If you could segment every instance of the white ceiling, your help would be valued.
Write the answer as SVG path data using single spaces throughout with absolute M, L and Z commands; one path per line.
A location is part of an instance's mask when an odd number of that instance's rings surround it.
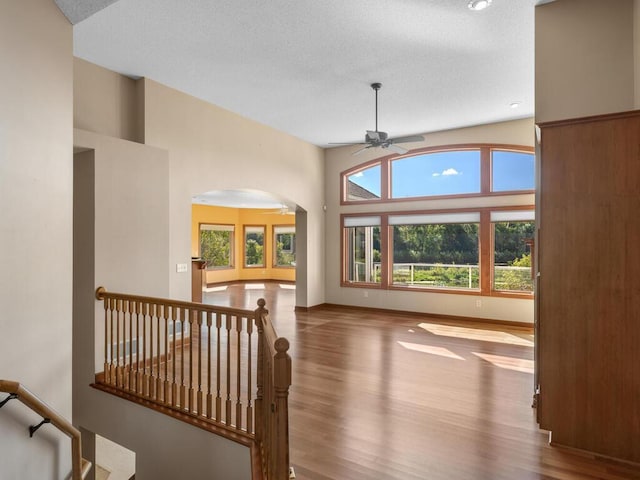
M 240 208 L 269 209 L 280 211 L 281 213 L 296 212 L 296 205 L 289 202 L 273 194 L 255 190 L 246 189 L 244 190 L 222 190 L 206 192 L 193 197 L 192 203 L 196 204 Z
M 131 77 L 147 77 L 323 147 L 332 142 L 363 141 L 365 130 L 374 128 L 374 94 L 369 86 L 373 81 L 384 84 L 379 96 L 379 129 L 400 136 L 533 116 L 534 103 L 534 6 L 538 0 L 494 0 L 488 9 L 476 13 L 467 8 L 468 0 L 268 0 L 119 0 L 105 7 L 109 0 L 92 0 L 98 12 L 74 25 L 74 55 Z M 86 17 L 86 11 L 78 15 L 72 10 L 88 2 L 81 0 L 56 0 L 70 19 Z M 511 102 L 522 102 L 518 109 L 510 109 Z

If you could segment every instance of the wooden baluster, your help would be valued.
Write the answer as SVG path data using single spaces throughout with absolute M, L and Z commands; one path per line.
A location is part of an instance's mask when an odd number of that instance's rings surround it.
M 117 327 L 116 350 L 116 386 L 120 388 L 122 387 L 122 377 L 120 363 L 120 348 L 121 338 L 120 334 L 121 314 L 122 310 L 121 308 L 122 304 L 122 300 L 118 299 L 116 304 L 117 322 Z
M 175 404 L 176 395 L 175 372 L 175 335 L 176 331 L 175 320 L 176 315 L 175 308 L 165 304 L 165 324 L 167 325 L 166 350 L 168 355 L 166 364 L 167 372 L 165 384 L 165 388 L 166 404 Z M 171 326 L 172 335 L 172 341 L 169 343 L 169 334 L 170 330 L 167 324 L 171 321 L 172 327 Z M 171 361 L 171 379 L 169 382 L 169 376 L 168 371 L 169 365 L 169 361 Z
M 110 344 L 110 355 L 111 359 L 110 364 L 110 384 L 115 385 L 117 384 L 117 376 L 116 361 L 114 361 L 115 355 L 116 354 L 117 340 L 115 333 L 115 329 L 117 328 L 117 320 L 116 299 L 110 299 L 110 325 L 111 329 Z
M 124 303 L 124 363 L 125 367 L 124 371 L 125 377 L 125 387 L 129 390 L 133 390 L 133 335 L 133 301 L 127 300 Z M 127 363 L 127 323 L 129 327 L 129 360 Z
M 185 356 L 184 352 L 185 338 L 185 327 L 188 321 L 187 318 L 187 309 L 182 310 L 182 309 L 178 311 L 183 313 L 182 314 L 180 322 L 180 346 L 181 350 L 180 367 L 180 386 L 179 391 L 180 395 L 179 402 L 179 406 L 184 409 L 186 406 L 186 397 L 185 374 Z
M 221 422 L 221 407 L 222 403 L 221 392 L 221 319 L 222 315 L 216 312 L 217 348 L 217 365 L 216 367 L 217 371 L 216 378 L 217 389 L 216 404 L 216 415 L 215 417 L 216 421 Z
M 154 359 L 154 326 L 151 307 L 150 303 L 145 303 L 144 312 L 145 329 L 148 323 L 149 329 L 149 335 L 148 339 L 149 343 L 148 369 L 147 366 L 147 360 L 145 360 L 144 369 L 144 375 L 145 395 L 149 398 L 156 399 L 155 385 L 153 365 Z
M 253 419 L 252 396 L 252 339 L 253 325 L 252 318 L 247 317 L 247 322 L 247 392 L 247 401 L 246 416 L 247 424 L 246 431 L 251 434 L 253 431 Z
M 211 383 L 212 369 L 211 360 L 212 340 L 211 336 L 212 316 L 211 312 L 206 312 L 207 336 L 207 385 L 206 408 L 206 414 L 207 418 L 212 418 L 213 412 L 213 406 L 212 387 Z
M 261 306 L 258 302 L 259 307 L 256 309 L 254 319 L 258 333 L 258 355 L 256 359 L 257 363 L 256 368 L 256 411 L 256 440 L 260 446 L 264 441 L 265 430 L 264 427 L 264 368 L 264 328 L 262 324 L 262 317 L 261 312 L 264 307 L 264 302 Z
M 104 323 L 105 327 L 104 334 L 104 362 L 103 366 L 104 378 L 105 383 L 109 384 L 111 380 L 111 376 L 109 360 L 110 349 L 109 348 L 109 309 L 110 299 L 103 298 L 104 314 Z
M 171 307 L 172 329 L 171 353 L 172 359 L 171 394 L 171 405 L 176 406 L 178 401 L 177 398 L 178 391 L 178 387 L 176 381 L 176 360 L 177 348 L 176 344 L 177 340 L 177 332 L 176 323 L 179 316 L 179 308 L 175 307 Z
M 236 320 L 237 346 L 236 359 L 236 383 L 237 381 L 236 390 L 236 429 L 242 429 L 242 414 L 241 391 L 241 337 L 243 321 L 243 317 L 237 315 Z
M 196 316 L 198 312 L 194 310 L 190 310 L 189 319 L 189 334 L 190 338 L 189 359 L 189 368 L 188 403 L 188 410 L 193 413 L 194 385 L 194 359 L 193 355 L 194 349 L 194 340 L 195 326 Z
M 148 396 L 149 389 L 148 386 L 148 375 L 146 375 L 147 345 L 147 318 L 144 312 L 144 305 L 142 302 L 138 302 L 137 312 L 138 310 L 137 337 L 138 338 L 137 345 L 137 392 L 144 396 Z M 142 340 L 140 340 L 140 328 L 142 325 Z M 142 355 L 140 355 L 141 348 L 140 341 L 142 341 Z
M 161 366 L 163 353 L 161 349 L 162 334 L 161 331 L 161 307 L 155 303 L 153 306 L 153 314 L 156 318 L 157 344 L 156 355 L 157 359 L 156 378 L 156 394 L 155 398 L 160 401 L 160 400 L 164 401 L 162 385 L 162 373 Z M 164 351 L 165 365 L 165 372 L 166 370 L 167 352 L 166 347 Z
M 227 396 L 225 404 L 225 422 L 227 425 L 231 425 L 231 412 L 232 408 L 231 393 L 231 337 L 232 321 L 233 317 L 230 315 L 226 315 L 227 346 L 226 377 L 226 392 Z
M 196 316 L 198 327 L 198 338 L 196 342 L 197 346 L 197 365 L 198 379 L 197 400 L 197 404 L 196 411 L 197 415 L 201 415 L 204 413 L 203 410 L 204 395 L 202 389 L 202 341 L 201 330 L 203 325 L 201 321 L 204 312 L 197 311 Z
M 139 380 L 139 373 L 140 347 L 139 343 L 140 339 L 140 333 L 139 324 L 140 320 L 139 309 L 139 302 L 132 300 L 130 303 L 130 320 L 131 324 L 130 345 L 130 373 L 131 371 L 130 387 L 135 393 L 139 393 L 141 384 Z M 134 360 L 134 350 L 135 352 L 135 363 Z
M 262 316 L 265 310 L 265 301 L 262 299 L 258 299 L 258 307 L 254 313 L 254 319 L 258 334 L 258 346 L 256 372 L 256 389 L 255 412 L 256 416 L 255 421 L 255 436 L 259 444 L 263 443 L 265 438 L 265 418 L 264 411 L 265 407 L 264 400 L 264 392 L 265 348 L 263 320 Z

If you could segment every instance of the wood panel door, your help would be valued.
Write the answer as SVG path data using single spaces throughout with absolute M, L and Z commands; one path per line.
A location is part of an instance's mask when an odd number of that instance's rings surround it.
M 542 428 L 552 431 L 552 442 L 634 462 L 640 462 L 640 112 L 625 113 L 541 125 L 539 285 L 539 421 Z

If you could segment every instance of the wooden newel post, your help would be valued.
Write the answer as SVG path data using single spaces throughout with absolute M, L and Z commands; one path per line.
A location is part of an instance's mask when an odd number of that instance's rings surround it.
M 276 445 L 272 445 L 275 449 L 275 466 L 274 479 L 281 480 L 285 480 L 289 478 L 289 443 L 288 412 L 288 400 L 289 388 L 291 384 L 291 359 L 287 352 L 290 346 L 289 341 L 285 338 L 280 337 L 276 340 L 275 345 L 276 353 L 274 359 L 275 412 L 275 435 Z

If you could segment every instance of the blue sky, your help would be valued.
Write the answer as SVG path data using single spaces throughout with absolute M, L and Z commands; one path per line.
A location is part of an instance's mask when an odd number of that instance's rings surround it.
M 392 190 L 394 198 L 430 195 L 438 195 L 480 192 L 480 151 L 460 151 L 458 152 L 445 152 L 406 158 L 392 163 Z
M 401 198 L 418 196 L 475 193 L 480 192 L 480 151 L 468 151 L 446 152 L 414 156 L 392 162 L 391 183 L 393 198 Z M 529 154 L 501 151 L 494 151 L 493 161 L 494 169 L 493 181 L 494 191 L 534 189 L 534 156 Z M 380 166 L 378 165 L 348 177 L 354 182 L 379 196 L 381 192 L 380 182 L 381 174 Z

